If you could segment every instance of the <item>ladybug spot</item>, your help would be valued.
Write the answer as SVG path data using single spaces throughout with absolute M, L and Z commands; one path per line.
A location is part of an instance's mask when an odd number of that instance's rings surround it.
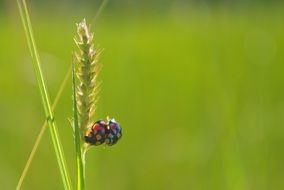
M 97 140 L 101 140 L 102 138 L 102 136 L 98 134 L 97 133 L 96 138 Z

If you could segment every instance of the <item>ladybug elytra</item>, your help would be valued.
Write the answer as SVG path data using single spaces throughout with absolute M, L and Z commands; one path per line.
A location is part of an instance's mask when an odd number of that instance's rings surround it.
M 91 128 L 91 129 L 87 131 L 85 138 L 85 141 L 90 144 L 93 145 L 99 145 L 104 143 L 105 142 L 105 138 L 107 131 L 107 124 L 102 120 L 98 120 L 100 121 L 95 122 Z
M 117 143 L 117 141 L 121 138 L 122 134 L 122 129 L 119 124 L 120 123 L 117 123 L 114 119 L 110 119 L 112 120 L 109 120 L 107 128 L 107 133 L 106 137 L 105 142 L 107 145 L 111 146 Z
M 90 144 L 95 146 L 100 145 L 104 143 L 109 146 L 111 146 L 117 143 L 117 141 L 121 138 L 122 134 L 122 129 L 118 123 L 113 119 L 110 119 L 107 124 L 104 120 L 100 120 L 94 123 L 92 127 L 87 132 L 85 136 L 85 141 Z

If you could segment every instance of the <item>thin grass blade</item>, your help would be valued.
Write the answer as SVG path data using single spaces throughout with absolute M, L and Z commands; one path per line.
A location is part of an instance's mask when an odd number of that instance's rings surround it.
M 23 22 L 24 29 L 32 59 L 33 66 L 35 71 L 36 77 L 40 92 L 42 100 L 45 113 L 49 127 L 51 136 L 55 151 L 56 156 L 64 187 L 66 190 L 72 189 L 71 182 L 68 171 L 67 170 L 67 166 L 66 161 L 64 156 L 60 139 L 57 127 L 54 119 L 54 115 L 50 105 L 50 101 L 45 83 L 43 76 L 39 58 L 39 56 L 33 34 L 32 27 L 27 7 L 25 0 L 17 0 L 19 10 L 22 22 Z
M 37 150 L 39 144 L 46 129 L 47 125 L 47 121 L 45 121 L 42 126 L 40 131 L 37 137 L 35 142 L 28 159 L 26 163 L 20 178 L 17 185 L 16 190 L 18 190 L 20 189 L 25 178 L 32 162 L 35 154 Z M 54 110 L 55 109 L 60 97 L 61 97 L 62 92 L 66 85 L 67 81 L 71 74 L 72 66 L 72 64 L 65 76 L 63 81 L 60 86 L 60 88 L 57 94 L 53 105 L 52 106 L 52 110 Z M 108 2 L 108 0 L 103 0 L 100 6 L 99 7 L 97 12 L 93 19 L 93 23 L 95 23 L 101 13 L 106 6 Z M 19 9 L 22 21 L 24 25 L 24 29 L 27 30 L 23 14 L 21 7 L 19 7 Z M 30 46 L 30 44 L 28 40 L 28 45 L 31 52 L 32 50 Z M 20 5 L 18 0 L 18 6 Z M 83 156 L 83 162 L 84 160 L 84 154 Z
M 25 178 L 27 174 L 29 168 L 33 160 L 35 154 L 37 150 L 44 133 L 47 127 L 47 121 L 45 120 L 42 126 L 34 144 L 31 152 L 24 168 L 20 178 L 17 185 L 16 190 L 20 190 L 20 189 Z M 62 83 L 55 98 L 54 102 L 52 106 L 52 110 L 54 111 L 54 110 L 57 105 L 65 87 L 66 87 L 67 82 L 71 74 L 72 68 L 71 64 L 67 72 Z

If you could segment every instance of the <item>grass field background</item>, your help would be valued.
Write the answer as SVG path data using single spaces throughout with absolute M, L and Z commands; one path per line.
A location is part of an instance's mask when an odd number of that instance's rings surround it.
M 99 77 L 102 84 L 97 111 L 94 121 L 109 116 L 120 122 L 123 128 L 123 137 L 119 143 L 112 147 L 97 146 L 87 154 L 87 189 L 122 190 L 171 189 L 186 190 L 190 189 L 199 190 L 215 189 L 220 190 L 251 190 L 284 189 L 284 82 L 284 15 L 283 6 L 255 7 L 237 10 L 223 7 L 198 7 L 180 6 L 164 12 L 156 12 L 155 8 L 138 12 L 125 10 L 103 12 L 93 27 L 96 44 L 104 50 L 100 60 L 103 67 Z M 0 189 L 14 189 L 33 145 L 45 118 L 24 34 L 16 7 L 1 14 L 0 34 L 1 38 L 0 65 L 0 147 L 1 151 L 0 164 Z M 90 23 L 96 11 L 68 7 L 62 11 L 58 8 L 30 7 L 34 30 L 50 95 L 53 101 L 71 62 L 71 52 L 76 48 L 72 39 L 75 33 L 75 23 L 86 17 Z M 62 189 L 62 184 L 50 137 L 47 129 L 23 186 L 23 189 Z M 68 120 L 72 115 L 71 78 L 55 110 L 55 114 L 72 178 L 75 179 L 75 154 L 71 128 Z

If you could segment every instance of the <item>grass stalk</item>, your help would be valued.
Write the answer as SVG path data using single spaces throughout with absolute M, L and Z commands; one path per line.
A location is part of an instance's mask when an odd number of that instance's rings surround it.
M 20 190 L 20 189 L 25 178 L 32 162 L 35 154 L 37 150 L 44 133 L 47 127 L 47 121 L 45 120 L 42 126 L 34 144 L 31 152 L 24 168 L 17 185 L 16 190 Z M 72 67 L 70 67 L 67 72 L 61 85 L 55 98 L 54 102 L 52 106 L 52 110 L 54 110 L 57 105 L 60 98 L 67 83 L 69 77 L 70 77 L 72 69 Z
M 84 153 L 83 148 L 84 142 L 82 142 L 81 133 L 79 126 L 78 115 L 77 105 L 76 92 L 75 67 L 73 61 L 72 66 L 72 78 L 73 104 L 73 122 L 75 137 L 75 143 L 76 157 L 76 161 L 77 181 L 77 190 L 84 190 L 85 188 L 85 166 Z
M 32 27 L 28 11 L 27 5 L 25 0 L 17 0 L 17 2 L 26 37 L 31 56 L 36 78 L 39 88 L 44 109 L 52 140 L 54 147 L 57 160 L 64 187 L 66 190 L 72 189 L 71 182 L 67 168 L 67 166 L 60 139 L 57 127 L 55 121 L 53 112 L 50 105 L 50 101 L 45 83 L 42 72 L 39 56 L 33 34 Z
M 20 177 L 17 185 L 16 190 L 20 190 L 22 186 L 24 180 L 26 176 L 32 162 L 35 154 L 37 150 L 43 135 L 47 127 L 47 120 L 45 120 L 37 137 L 30 154 L 27 161 L 25 165 L 22 173 Z M 79 181 L 83 181 L 85 183 L 85 180 L 82 180 L 81 177 L 79 176 L 83 176 L 85 175 L 85 154 L 85 150 L 82 150 L 77 156 L 82 159 L 81 164 L 78 158 L 77 167 L 78 185 L 82 183 Z M 62 94 L 63 90 L 65 87 L 72 70 L 72 64 L 69 69 L 64 78 L 63 82 L 61 83 L 60 88 L 57 94 L 54 102 L 52 106 L 52 111 L 54 110 Z M 95 22 L 107 4 L 109 0 L 103 0 L 96 14 L 93 19 L 93 22 Z M 17 0 L 21 17 L 25 30 L 25 32 L 27 27 L 26 25 L 26 21 L 24 17 L 23 9 L 21 7 L 21 3 Z M 32 50 L 31 45 L 28 40 L 28 45 L 31 52 Z M 81 174 L 84 174 L 84 175 L 78 175 L 80 172 L 78 172 L 79 171 L 81 171 Z M 81 185 L 77 186 L 82 188 Z M 82 186 L 85 187 L 85 186 L 86 185 Z M 27 38 L 29 37 L 28 35 Z M 79 168 L 84 168 L 82 169 Z
M 93 37 L 93 33 L 91 33 L 90 28 L 87 24 L 85 19 L 77 24 L 77 34 L 74 39 L 75 43 L 78 48 L 75 54 L 74 62 L 73 75 L 73 101 L 75 137 L 76 148 L 77 168 L 77 189 L 81 190 L 85 188 L 85 155 L 87 148 L 84 136 L 89 129 L 92 123 L 92 118 L 96 109 L 95 110 L 96 97 L 98 90 L 99 83 L 97 83 L 96 78 L 99 71 L 98 60 L 100 52 L 94 49 Z M 77 86 L 75 83 L 76 81 L 75 76 L 78 80 Z
M 108 3 L 108 0 L 102 0 L 101 4 L 96 13 L 94 17 L 93 18 L 92 24 L 93 23 L 94 24 L 101 13 L 104 9 Z

